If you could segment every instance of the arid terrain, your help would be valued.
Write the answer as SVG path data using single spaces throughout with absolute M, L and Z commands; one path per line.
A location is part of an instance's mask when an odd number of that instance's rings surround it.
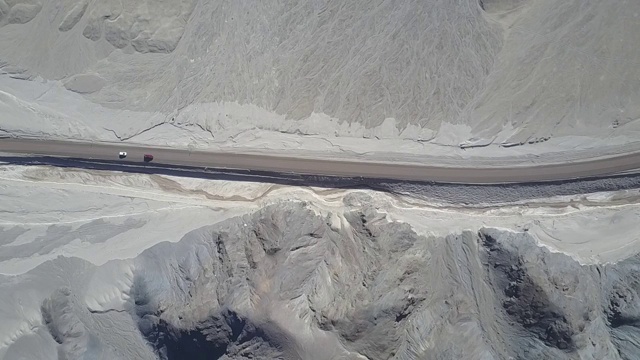
M 637 190 L 553 198 L 525 204 L 472 208 L 435 203 L 373 191 L 320 189 L 245 183 L 31 167 L 4 166 L 0 177 L 3 220 L 0 259 L 3 328 L 0 354 L 6 358 L 98 358 L 111 359 L 248 358 L 325 359 L 505 359 L 510 358 L 587 359 L 633 359 L 638 350 L 636 319 L 638 315 L 637 254 L 639 250 Z
M 34 137 L 90 139 L 251 151 L 292 151 L 326 157 L 359 155 L 375 158 L 399 157 L 414 161 L 444 162 L 477 157 L 504 158 L 543 154 L 551 156 L 590 156 L 639 150 L 640 108 L 636 99 L 640 89 L 640 50 L 634 43 L 640 28 L 640 2 L 572 0 L 562 2 L 539 0 L 322 1 L 265 3 L 182 0 L 147 1 L 121 0 L 3 0 L 0 6 L 0 52 L 0 105 L 3 116 L 0 128 L 5 133 Z
M 189 0 L 0 0 L 0 142 L 3 138 L 57 140 L 165 148 L 160 155 L 179 149 L 206 158 L 207 151 L 325 159 L 328 167 L 333 159 L 465 169 L 522 168 L 523 179 L 511 184 L 445 183 L 362 178 L 355 184 L 319 176 L 312 182 L 283 182 L 268 174 L 219 175 L 172 172 L 143 165 L 56 167 L 24 154 L 0 153 L 0 359 L 327 359 L 477 360 L 528 359 L 640 359 L 640 180 L 636 171 L 552 182 L 534 181 L 544 165 L 610 158 L 640 151 L 640 1 L 552 0 L 259 1 Z

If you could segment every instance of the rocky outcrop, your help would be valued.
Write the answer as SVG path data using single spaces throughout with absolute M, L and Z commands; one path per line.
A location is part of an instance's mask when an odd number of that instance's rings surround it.
M 620 301 L 608 301 L 611 280 L 597 276 L 602 271 L 626 274 L 629 270 L 624 263 L 609 267 L 581 265 L 565 255 L 552 253 L 540 247 L 526 234 L 487 229 L 436 239 L 417 235 L 408 224 L 387 221 L 383 215 L 365 207 L 345 214 L 339 225 L 314 213 L 302 205 L 296 203 L 266 208 L 254 214 L 196 231 L 180 243 L 143 254 L 139 260 L 144 271 L 139 281 L 151 277 L 143 274 L 171 274 L 170 278 L 147 280 L 147 294 L 159 303 L 173 305 L 154 307 L 154 331 L 149 340 L 162 352 L 167 345 L 155 340 L 160 332 L 181 333 L 173 339 L 200 343 L 209 337 L 217 350 L 243 347 L 239 335 L 248 323 L 257 334 L 249 337 L 280 356 L 291 358 L 335 358 L 338 354 L 307 353 L 303 350 L 315 342 L 317 333 L 340 348 L 340 356 L 364 356 L 369 359 L 454 358 L 614 358 L 627 356 L 617 343 L 616 327 L 634 323 L 632 315 L 622 315 L 627 308 L 636 310 Z M 164 252 L 176 254 L 168 267 L 181 270 L 180 278 L 158 268 L 167 268 L 156 259 Z M 618 291 L 617 297 L 636 305 L 637 300 Z M 172 292 L 158 293 L 170 283 L 177 280 Z M 465 341 L 453 341 L 450 334 L 460 334 Z M 620 280 L 620 284 L 633 284 L 632 276 Z
M 407 224 L 387 220 L 384 214 L 366 206 L 367 200 L 356 195 L 346 198 L 347 212 L 321 216 L 302 203 L 290 202 L 269 206 L 256 212 L 193 231 L 176 243 L 160 243 L 130 262 L 133 271 L 132 285 L 125 291 L 123 307 L 87 312 L 78 301 L 83 288 L 57 290 L 42 306 L 42 313 L 49 335 L 68 358 L 91 357 L 110 352 L 112 359 L 135 353 L 141 358 L 300 359 L 633 359 L 640 352 L 638 327 L 640 316 L 638 274 L 640 262 L 636 256 L 616 264 L 583 266 L 569 257 L 538 246 L 529 234 L 489 228 L 440 238 L 420 236 Z M 133 340 L 124 345 L 114 333 L 144 340 L 146 347 Z

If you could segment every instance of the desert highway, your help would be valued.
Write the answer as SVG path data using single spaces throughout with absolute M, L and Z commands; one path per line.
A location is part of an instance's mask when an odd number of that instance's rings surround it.
M 484 184 L 556 181 L 594 177 L 601 177 L 640 169 L 640 153 L 628 154 L 614 157 L 559 164 L 552 164 L 527 167 L 493 168 L 461 168 L 391 163 L 380 163 L 339 160 L 315 159 L 236 153 L 196 151 L 125 144 L 97 143 L 6 138 L 0 138 L 0 153 L 94 160 L 118 161 L 141 166 L 150 166 L 154 164 L 277 172 L 317 175 L 370 178 L 451 183 Z M 153 162 L 148 164 L 143 163 L 143 155 L 148 153 L 154 156 Z M 119 159 L 118 154 L 121 150 L 129 153 L 125 159 Z

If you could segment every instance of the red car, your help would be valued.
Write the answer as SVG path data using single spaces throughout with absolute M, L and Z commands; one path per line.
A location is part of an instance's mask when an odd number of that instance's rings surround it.
M 153 160 L 153 155 L 149 154 L 144 154 L 144 160 L 145 162 L 149 162 Z

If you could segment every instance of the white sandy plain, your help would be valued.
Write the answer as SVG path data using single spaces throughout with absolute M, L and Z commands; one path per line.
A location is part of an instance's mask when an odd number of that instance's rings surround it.
M 43 167 L 1 166 L 0 171 L 0 208 L 3 239 L 0 274 L 21 274 L 58 255 L 79 257 L 99 266 L 111 260 L 131 258 L 155 244 L 165 241 L 176 242 L 190 230 L 259 209 L 269 204 L 285 201 L 306 201 L 319 212 L 330 216 L 338 227 L 343 213 L 351 210 L 343 204 L 344 197 L 354 192 L 363 192 L 373 197 L 373 205 L 393 220 L 409 223 L 418 233 L 442 237 L 467 230 L 476 231 L 483 227 L 496 227 L 528 232 L 534 235 L 542 245 L 570 255 L 582 263 L 614 262 L 640 250 L 640 237 L 637 233 L 636 221 L 640 214 L 640 205 L 632 201 L 626 203 L 619 200 L 639 196 L 638 190 L 592 195 L 587 203 L 584 196 L 562 197 L 509 206 L 468 209 L 433 203 L 371 191 L 309 188 L 242 182 L 190 179 L 151 175 L 140 175 Z

